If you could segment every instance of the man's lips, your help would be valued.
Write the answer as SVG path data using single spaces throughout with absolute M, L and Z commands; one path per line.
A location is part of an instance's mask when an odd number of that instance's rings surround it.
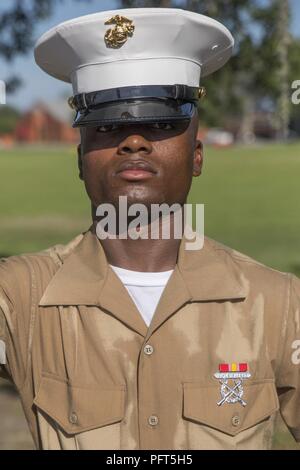
M 117 170 L 116 174 L 121 178 L 128 181 L 135 181 L 146 180 L 153 177 L 157 173 L 155 169 L 148 162 L 144 161 L 125 161 L 120 164 Z
M 150 178 L 154 176 L 153 172 L 151 172 L 143 170 L 137 170 L 131 169 L 133 170 L 125 170 L 118 173 L 119 177 L 123 179 L 129 181 L 136 181 L 145 180 Z

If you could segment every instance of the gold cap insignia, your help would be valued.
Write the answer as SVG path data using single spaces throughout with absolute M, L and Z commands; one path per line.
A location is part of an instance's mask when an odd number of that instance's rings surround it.
M 122 46 L 127 40 L 129 36 L 132 36 L 135 28 L 133 21 L 125 17 L 119 15 L 115 15 L 104 23 L 106 24 L 104 25 L 115 24 L 115 27 L 107 30 L 104 37 L 107 46 L 113 48 L 118 48 Z
M 72 96 L 70 97 L 69 97 L 67 101 L 68 101 L 68 105 L 69 105 L 71 109 L 75 109 L 74 97 Z
M 199 99 L 201 99 L 205 97 L 207 93 L 206 90 L 206 88 L 204 87 L 199 87 L 198 94 Z

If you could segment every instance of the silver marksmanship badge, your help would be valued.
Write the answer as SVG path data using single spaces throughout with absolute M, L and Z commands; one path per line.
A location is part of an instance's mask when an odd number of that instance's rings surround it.
M 217 402 L 218 407 L 226 403 L 230 404 L 240 402 L 243 407 L 247 405 L 246 401 L 242 398 L 244 393 L 243 386 L 243 380 L 250 378 L 252 376 L 248 370 L 248 363 L 234 363 L 228 364 L 222 363 L 224 364 L 219 364 L 219 372 L 214 373 L 214 377 L 220 381 L 221 387 L 220 392 L 222 397 L 220 401 Z

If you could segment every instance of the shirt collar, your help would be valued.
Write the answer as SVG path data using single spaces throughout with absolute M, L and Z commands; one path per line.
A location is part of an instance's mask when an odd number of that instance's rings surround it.
M 126 323 L 130 323 L 140 333 L 145 334 L 147 328 L 142 318 L 122 283 L 108 263 L 101 243 L 97 237 L 92 225 L 89 230 L 77 239 L 77 244 L 70 250 L 66 247 L 65 253 L 61 252 L 62 263 L 45 290 L 39 304 L 41 306 L 60 306 L 75 305 L 98 306 L 113 313 Z M 184 235 L 181 241 L 178 254 L 177 263 L 160 300 L 153 328 L 157 327 L 178 308 L 188 302 L 245 299 L 247 290 L 243 284 L 241 270 L 228 251 L 219 244 L 204 236 L 203 248 L 199 250 L 186 250 L 187 237 Z

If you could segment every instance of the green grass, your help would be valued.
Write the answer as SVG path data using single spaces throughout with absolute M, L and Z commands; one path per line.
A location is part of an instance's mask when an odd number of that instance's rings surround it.
M 300 170 L 300 143 L 285 145 L 270 145 L 261 147 L 241 148 L 237 147 L 225 150 L 206 149 L 203 175 L 195 180 L 189 197 L 191 202 L 201 202 L 205 204 L 205 234 L 237 249 L 275 268 L 300 274 L 300 188 L 299 184 Z M 76 151 L 75 147 L 57 148 L 35 148 L 25 147 L 8 151 L 0 151 L 1 194 L 0 203 L 0 254 L 16 254 L 26 251 L 36 251 L 56 243 L 64 243 L 89 226 L 90 220 L 90 208 L 83 184 L 78 177 Z
M 206 150 L 203 174 L 199 179 L 194 181 L 190 197 L 192 202 L 201 202 L 205 204 L 205 234 L 251 256 L 268 265 L 277 269 L 292 271 L 300 276 L 300 187 L 299 183 L 300 171 L 300 144 L 272 145 L 262 147 L 242 148 L 237 147 L 232 149 L 222 150 Z
M 74 236 L 89 227 L 90 221 L 90 207 L 88 199 L 85 193 L 84 184 L 78 179 L 76 148 L 34 148 L 27 147 L 6 151 L 0 151 L 1 192 L 0 205 L 0 254 L 6 255 L 39 250 L 57 243 L 65 243 Z

